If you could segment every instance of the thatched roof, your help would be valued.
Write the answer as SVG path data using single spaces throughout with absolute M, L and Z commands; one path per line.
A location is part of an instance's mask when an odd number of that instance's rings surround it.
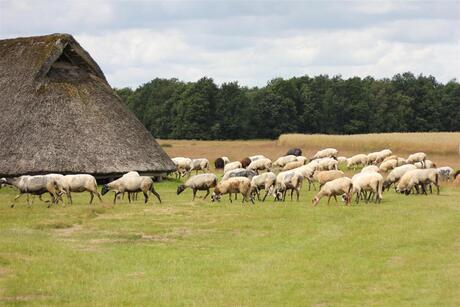
M 90 173 L 101 177 L 119 174 L 134 170 L 147 174 L 155 174 L 174 170 L 174 164 L 143 125 L 124 105 L 107 82 L 103 73 L 97 64 L 72 36 L 65 34 L 54 34 L 45 36 L 0 40 L 0 176 L 8 176 L 54 172 L 65 173 Z

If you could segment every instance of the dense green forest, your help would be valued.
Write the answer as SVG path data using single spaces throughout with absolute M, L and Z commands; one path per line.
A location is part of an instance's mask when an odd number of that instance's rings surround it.
M 159 138 L 190 139 L 230 139 L 277 138 L 280 134 L 292 132 L 305 133 L 348 134 L 386 132 L 443 131 L 460 131 L 460 84 L 455 80 L 442 84 L 431 76 L 415 76 L 411 73 L 396 74 L 392 79 L 356 78 L 343 79 L 339 76 L 330 77 L 325 75 L 313 77 L 306 76 L 293 78 L 286 80 L 280 78 L 271 80 L 264 88 L 249 88 L 240 85 L 236 82 L 224 83 L 218 87 L 211 78 L 203 78 L 195 82 L 182 82 L 176 79 L 155 79 L 134 90 L 128 88 L 116 89 L 117 93 L 154 136 Z

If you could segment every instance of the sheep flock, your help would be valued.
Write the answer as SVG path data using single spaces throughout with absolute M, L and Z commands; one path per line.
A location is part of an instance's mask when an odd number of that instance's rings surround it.
M 223 195 L 228 194 L 230 202 L 241 194 L 243 202 L 255 203 L 255 200 L 264 202 L 269 196 L 275 201 L 284 202 L 289 192 L 292 201 L 295 192 L 296 200 L 300 202 L 302 188 L 318 191 L 311 201 L 314 207 L 326 196 L 328 205 L 332 197 L 338 203 L 337 196 L 347 205 L 359 201 L 381 203 L 384 197 L 383 193 L 393 188 L 398 193 L 408 195 L 433 193 L 433 186 L 439 196 L 441 182 L 459 181 L 460 171 L 455 172 L 453 168 L 446 166 L 439 167 L 422 152 L 410 154 L 407 158 L 394 155 L 389 148 L 367 154 L 361 153 L 350 157 L 338 156 L 338 149 L 328 148 L 320 150 L 310 158 L 303 156 L 300 148 L 292 148 L 284 155 L 273 161 L 261 154 L 246 157 L 238 161 L 232 161 L 227 157 L 218 157 L 213 163 L 218 174 L 211 173 L 209 160 L 205 158 L 176 157 L 172 159 L 177 169 L 172 175 L 176 178 L 187 177 L 186 182 L 177 186 L 177 196 L 187 189 L 192 190 L 192 201 L 196 198 L 197 191 L 206 191 L 205 199 L 211 193 L 211 202 L 220 201 Z M 31 176 L 27 175 L 13 178 L 0 178 L 0 187 L 10 186 L 18 190 L 18 194 L 13 200 L 11 208 L 22 195 L 27 195 L 27 203 L 31 206 L 36 195 L 42 200 L 42 195 L 49 194 L 48 207 L 64 201 L 62 196 L 66 194 L 67 204 L 72 204 L 72 193 L 89 192 L 91 205 L 95 194 L 101 202 L 102 196 L 113 191 L 113 204 L 127 193 L 129 202 L 137 198 L 138 192 L 143 194 L 145 204 L 149 199 L 149 193 L 153 194 L 161 204 L 161 197 L 154 188 L 154 182 L 151 177 L 141 176 L 137 171 L 131 171 L 119 178 L 102 186 L 101 193 L 97 189 L 97 182 L 93 176 L 86 174 L 69 175 L 53 174 Z M 353 172 L 352 177 L 347 177 L 344 171 Z

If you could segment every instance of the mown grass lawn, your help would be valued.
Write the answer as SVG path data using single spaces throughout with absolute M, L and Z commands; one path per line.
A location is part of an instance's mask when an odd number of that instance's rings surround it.
M 347 209 L 341 205 L 327 205 L 325 199 L 314 209 L 310 202 L 314 192 L 303 191 L 300 202 L 275 203 L 271 200 L 251 206 L 237 202 L 229 203 L 227 197 L 218 205 L 201 199 L 191 203 L 191 192 L 187 191 L 178 197 L 174 194 L 178 182 L 166 181 L 155 185 L 163 200 L 162 205 L 152 200 L 145 206 L 141 200 L 128 206 L 126 199 L 115 206 L 111 205 L 112 195 L 105 195 L 103 204 L 87 205 L 88 194 L 74 194 L 74 206 L 48 208 L 37 200 L 32 208 L 28 208 L 23 198 L 13 209 L 8 206 L 16 193 L 7 187 L 0 190 L 0 305 L 157 305 L 211 306 L 260 305 L 329 306 L 346 305 L 413 306 L 417 305 L 460 306 L 460 190 L 443 186 L 440 196 L 404 196 L 386 192 L 382 205 L 355 205 Z

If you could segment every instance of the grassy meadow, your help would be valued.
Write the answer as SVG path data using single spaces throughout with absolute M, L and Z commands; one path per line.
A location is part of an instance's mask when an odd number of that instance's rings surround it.
M 14 208 L 8 207 L 16 193 L 10 188 L 0 188 L 0 305 L 79 305 L 118 306 L 122 305 L 187 306 L 263 306 L 272 305 L 317 306 L 358 305 L 391 306 L 460 306 L 460 189 L 443 182 L 440 195 L 399 195 L 392 191 L 383 193 L 384 199 L 380 205 L 362 203 L 348 207 L 323 199 L 317 207 L 310 206 L 314 191 L 302 190 L 300 202 L 274 203 L 272 199 L 252 205 L 242 204 L 239 200 L 231 204 L 225 196 L 220 204 L 198 198 L 193 203 L 190 189 L 178 196 L 174 193 L 180 181 L 169 179 L 155 185 L 163 200 L 162 205 L 152 198 L 146 206 L 141 199 L 130 205 L 126 198 L 113 207 L 111 193 L 103 197 L 103 204 L 96 200 L 92 206 L 88 206 L 89 195 L 74 193 L 74 206 L 54 206 L 49 209 L 37 199 L 30 209 L 23 198 Z M 234 159 L 254 152 L 274 155 L 287 149 L 273 141 L 230 142 L 169 141 L 160 141 L 170 155 L 204 156 L 213 159 L 221 151 L 230 152 Z

